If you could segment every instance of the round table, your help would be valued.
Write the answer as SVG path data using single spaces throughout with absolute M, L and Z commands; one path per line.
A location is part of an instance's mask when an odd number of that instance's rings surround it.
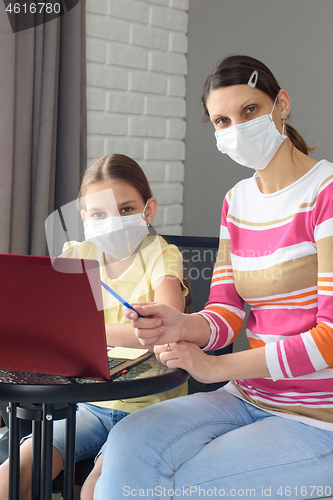
M 189 378 L 189 374 L 182 369 L 169 369 L 153 356 L 149 359 L 133 368 L 127 373 L 112 381 L 102 381 L 25 373 L 0 370 L 0 401 L 10 402 L 8 407 L 9 419 L 9 467 L 10 471 L 9 486 L 9 500 L 19 500 L 19 418 L 33 420 L 33 500 L 51 500 L 53 420 L 60 419 L 66 419 L 66 447 L 64 461 L 64 500 L 71 500 L 73 495 L 74 458 L 75 442 L 75 423 L 76 403 L 82 402 L 125 399 L 143 396 L 167 391 L 185 383 Z

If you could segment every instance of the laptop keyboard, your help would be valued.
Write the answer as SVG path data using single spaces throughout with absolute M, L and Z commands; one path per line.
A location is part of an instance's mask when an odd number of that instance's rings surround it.
M 110 358 L 108 360 L 108 364 L 109 370 L 118 366 L 124 363 L 127 360 L 122 359 Z
M 142 363 L 133 367 L 125 374 L 118 377 L 117 380 L 127 380 L 131 379 L 136 378 L 143 374 L 149 370 L 151 370 L 152 366 L 148 363 Z M 163 364 L 162 367 L 166 368 Z

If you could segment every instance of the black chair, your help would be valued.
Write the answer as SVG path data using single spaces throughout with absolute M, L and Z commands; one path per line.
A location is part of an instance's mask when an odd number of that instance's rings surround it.
M 208 299 L 209 295 L 211 279 L 216 259 L 219 243 L 219 237 L 198 237 L 170 235 L 163 235 L 163 237 L 168 243 L 176 245 L 182 253 L 185 271 L 188 277 L 190 283 L 192 295 L 192 301 L 190 307 L 190 312 L 196 312 L 203 309 Z M 227 382 L 208 384 L 202 384 L 191 377 L 188 383 L 189 387 L 189 394 L 197 392 L 206 392 L 211 391 L 223 386 Z M 208 354 L 216 356 L 231 353 L 233 348 L 231 343 L 227 347 L 213 351 L 209 351 Z

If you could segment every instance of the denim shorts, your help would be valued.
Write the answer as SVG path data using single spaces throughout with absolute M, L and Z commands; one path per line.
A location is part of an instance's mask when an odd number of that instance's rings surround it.
M 129 413 L 108 408 L 100 407 L 86 403 L 82 403 L 78 405 L 78 410 L 76 414 L 75 457 L 76 462 L 92 457 L 97 458 L 102 447 L 106 441 L 109 433 L 113 426 Z M 65 438 L 65 420 L 54 421 L 53 445 L 56 447 L 63 457 L 65 452 L 64 446 Z
M 87 403 L 79 403 L 76 415 L 75 453 L 75 461 L 78 462 L 88 458 L 93 458 L 97 459 L 112 427 L 129 413 L 97 406 Z M 64 459 L 65 451 L 65 438 L 66 420 L 55 420 L 53 426 L 53 444 Z M 33 435 L 24 437 L 24 440 Z

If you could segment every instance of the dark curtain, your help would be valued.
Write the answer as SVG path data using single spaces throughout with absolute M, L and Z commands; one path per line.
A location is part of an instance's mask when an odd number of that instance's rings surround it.
M 85 0 L 81 0 L 74 8 L 61 17 L 36 27 L 13 34 L 10 25 L 3 2 L 0 2 L 0 253 L 43 255 L 47 254 L 45 234 L 45 220 L 54 209 L 75 199 L 78 193 L 81 173 L 86 166 L 86 91 L 85 32 Z

